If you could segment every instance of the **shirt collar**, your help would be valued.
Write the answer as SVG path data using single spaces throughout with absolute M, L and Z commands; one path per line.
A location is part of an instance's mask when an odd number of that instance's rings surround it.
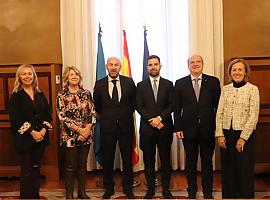
M 111 82 L 112 80 L 116 80 L 120 81 L 120 79 L 118 75 L 115 79 L 112 79 L 109 75 L 108 77 L 108 81 Z
M 158 83 L 160 79 L 160 76 L 156 77 L 149 76 L 151 83 L 155 80 L 157 80 Z
M 192 81 L 196 79 L 197 78 L 200 80 L 202 80 L 202 74 L 198 77 L 196 77 L 191 74 L 190 73 L 191 79 Z

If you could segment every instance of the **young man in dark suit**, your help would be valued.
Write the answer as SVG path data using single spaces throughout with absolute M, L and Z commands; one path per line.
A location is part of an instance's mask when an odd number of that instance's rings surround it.
M 169 190 L 171 174 L 171 146 L 173 135 L 173 124 L 171 115 L 173 108 L 173 83 L 170 81 L 160 77 L 160 72 L 161 66 L 159 56 L 153 55 L 148 58 L 148 64 L 147 68 L 149 73 L 149 78 L 137 84 L 137 91 L 136 100 L 137 110 L 141 116 L 140 129 L 140 146 L 143 152 L 143 156 L 145 168 L 144 172 L 148 187 L 148 190 L 144 198 L 149 199 L 153 198 L 155 194 L 155 162 L 156 146 L 158 147 L 161 164 L 161 181 L 163 190 L 162 194 L 165 199 L 172 199 L 173 197 Z
M 105 188 L 105 192 L 102 198 L 105 199 L 109 199 L 114 193 L 113 168 L 116 145 L 118 140 L 123 166 L 123 191 L 128 199 L 135 198 L 132 189 L 133 179 L 132 156 L 133 133 L 134 129 L 133 113 L 135 110 L 136 87 L 133 80 L 131 78 L 119 75 L 121 68 L 121 64 L 119 58 L 115 57 L 110 57 L 107 61 L 106 67 L 108 72 L 108 76 L 96 82 L 93 95 L 94 98 L 95 108 L 100 120 L 101 142 L 102 155 L 104 160 L 103 169 L 104 174 L 103 181 Z
M 174 111 L 175 129 L 177 137 L 183 139 L 184 148 L 186 153 L 186 167 L 185 169 L 188 186 L 188 198 L 192 199 L 196 198 L 197 188 L 197 167 L 198 153 L 200 150 L 202 178 L 202 185 L 204 198 L 213 198 L 212 194 L 213 186 L 213 171 L 212 160 L 215 144 L 215 117 L 220 94 L 220 85 L 219 80 L 215 77 L 207 75 L 202 73 L 204 61 L 200 55 L 193 55 L 188 60 L 188 66 L 191 74 L 176 81 L 174 93 L 175 103 Z

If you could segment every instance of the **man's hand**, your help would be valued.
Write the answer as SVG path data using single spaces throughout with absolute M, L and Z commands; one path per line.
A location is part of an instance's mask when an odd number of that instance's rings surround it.
M 176 132 L 176 135 L 178 139 L 183 139 L 184 137 L 184 132 L 183 131 L 180 131 Z
M 157 127 L 161 122 L 160 118 L 158 117 L 154 117 L 156 118 L 152 118 L 147 121 L 149 121 L 151 126 L 155 128 L 157 128 Z
M 163 128 L 164 127 L 163 123 L 160 123 L 156 128 L 160 129 L 159 130 Z

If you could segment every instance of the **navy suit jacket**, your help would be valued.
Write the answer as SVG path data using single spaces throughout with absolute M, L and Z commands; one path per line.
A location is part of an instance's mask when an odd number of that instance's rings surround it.
M 174 101 L 175 99 L 174 108 L 175 131 L 183 131 L 185 139 L 194 139 L 196 136 L 198 122 L 200 125 L 200 132 L 201 134 L 200 138 L 208 139 L 212 139 L 214 138 L 216 110 L 217 110 L 220 93 L 221 90 L 219 80 L 215 77 L 204 74 L 202 74 L 202 79 L 199 99 L 198 103 L 197 101 L 195 93 L 190 75 L 182 78 L 176 81 L 174 91 Z
M 113 129 L 118 125 L 119 125 L 123 133 L 129 132 L 129 133 L 133 134 L 134 128 L 133 112 L 135 111 L 135 103 L 136 87 L 132 78 L 119 75 L 120 80 L 121 90 L 121 97 L 120 102 L 114 102 L 111 98 L 108 91 L 108 76 L 102 79 L 98 80 L 95 84 L 93 96 L 94 100 L 95 108 L 99 115 L 101 134 L 110 134 Z
M 160 134 L 173 134 L 173 123 L 171 114 L 173 110 L 173 83 L 170 81 L 161 77 L 160 79 L 157 97 L 157 102 L 155 101 L 151 83 L 149 78 L 137 84 L 137 91 L 136 100 L 137 110 L 141 116 L 140 129 L 140 134 L 152 135 L 157 133 Z M 159 130 L 157 128 L 153 128 L 148 121 L 150 119 L 159 116 L 162 118 L 162 122 L 165 127 Z

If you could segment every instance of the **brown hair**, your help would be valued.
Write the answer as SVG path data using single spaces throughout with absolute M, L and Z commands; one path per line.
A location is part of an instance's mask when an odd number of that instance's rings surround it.
M 231 72 L 231 70 L 234 64 L 238 63 L 242 63 L 243 64 L 245 68 L 246 76 L 244 77 L 244 81 L 247 82 L 250 74 L 250 68 L 249 64 L 245 60 L 241 58 L 238 58 L 233 60 L 229 63 L 228 68 L 228 76 L 230 81 L 232 81 Z

